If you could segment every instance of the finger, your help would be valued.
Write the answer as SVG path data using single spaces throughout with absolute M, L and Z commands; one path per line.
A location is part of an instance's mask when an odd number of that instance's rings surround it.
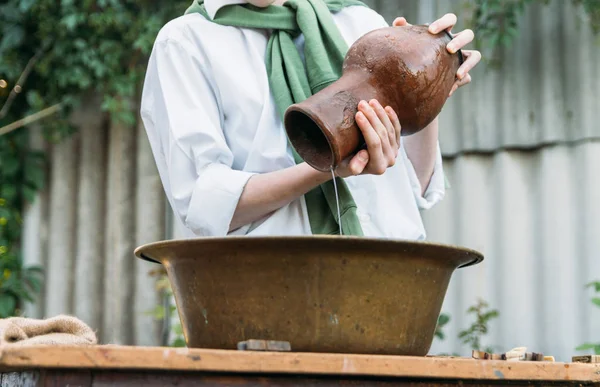
M 384 109 L 378 101 L 373 99 L 369 103 L 377 115 L 378 119 L 382 123 L 386 130 L 387 140 L 388 146 L 384 148 L 384 156 L 388 161 L 388 166 L 394 166 L 397 154 L 396 150 L 396 139 L 395 134 L 394 127 L 388 115 Z
M 392 108 L 388 106 L 385 110 L 389 117 L 394 127 L 394 130 L 397 149 L 398 148 L 400 147 L 401 125 L 399 121 L 399 119 L 396 113 Z
M 387 134 L 391 143 L 395 142 L 395 134 L 394 127 L 388 115 L 383 107 L 377 100 L 371 100 L 369 103 L 370 105 L 375 111 L 379 119 L 386 129 Z
M 457 82 L 457 86 L 460 87 L 461 87 L 471 82 L 471 75 L 469 74 L 468 73 L 465 77 Z
M 452 54 L 456 53 L 459 50 L 473 41 L 474 37 L 473 31 L 469 29 L 462 31 L 458 34 L 454 35 L 454 37 L 451 41 L 447 46 L 447 50 Z
M 464 86 L 469 83 L 471 82 L 471 76 L 472 75 L 468 74 L 461 80 L 458 80 L 453 86 L 450 92 L 449 97 L 460 87 Z
M 467 57 L 466 58 L 463 63 L 460 67 L 457 72 L 457 76 L 460 80 L 467 75 L 471 69 L 472 69 L 480 62 L 481 58 L 481 52 L 474 50 L 463 50 L 463 57 Z
M 389 150 L 389 138 L 387 129 L 378 116 L 376 112 L 371 105 L 363 101 L 359 105 L 359 109 L 363 112 L 369 121 L 372 127 L 375 129 L 381 140 L 383 152 L 385 153 Z
M 394 20 L 393 25 L 394 27 L 401 26 L 406 26 L 410 25 L 404 17 L 399 17 Z
M 360 130 L 361 130 L 367 146 L 369 157 L 369 161 L 367 165 L 368 166 L 372 165 L 375 172 L 383 173 L 385 170 L 385 161 L 383 155 L 381 139 L 363 112 L 359 111 L 356 115 L 356 121 Z
M 449 97 L 451 97 L 456 90 L 457 90 L 459 86 L 458 87 L 458 82 L 457 82 L 455 83 L 454 83 L 450 92 L 448 96 Z
M 457 20 L 457 16 L 449 12 L 439 19 L 430 24 L 429 29 L 430 33 L 436 34 L 444 30 L 450 31 L 452 27 L 456 24 Z
M 352 158 L 348 164 L 348 169 L 352 175 L 356 176 L 363 173 L 369 161 L 369 153 L 365 150 L 361 150 Z
M 453 85 L 448 97 L 452 96 L 453 93 L 457 90 L 459 86 L 458 87 L 458 82 L 460 82 L 459 80 L 457 83 L 456 81 Z

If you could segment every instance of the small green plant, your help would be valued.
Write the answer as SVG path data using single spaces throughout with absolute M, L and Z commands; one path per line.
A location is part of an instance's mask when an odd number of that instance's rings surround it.
M 0 318 L 5 318 L 21 314 L 20 310 L 25 302 L 35 302 L 34 296 L 41 290 L 42 280 L 42 269 L 34 266 L 24 267 L 20 255 L 13 252 L 5 252 L 0 254 Z M 0 253 L 4 250 L 0 248 Z
M 186 347 L 186 344 L 185 339 L 183 335 L 183 331 L 180 323 L 178 323 L 174 325 L 173 324 L 172 331 L 175 337 L 174 338 L 170 345 L 170 346 L 175 347 Z
M 445 334 L 442 329 L 448 324 L 450 320 L 450 316 L 447 314 L 443 313 L 439 315 L 435 332 L 435 337 L 441 340 L 445 340 Z
M 472 314 L 475 316 L 475 320 L 469 328 L 460 332 L 458 336 L 464 345 L 468 345 L 473 350 L 482 350 L 481 340 L 484 335 L 488 333 L 490 321 L 499 316 L 499 312 L 494 309 L 489 309 L 489 305 L 483 300 L 479 300 L 475 305 L 470 307 L 467 311 L 468 314 Z M 495 352 L 493 347 L 485 347 L 484 351 L 491 353 Z
M 460 332 L 458 337 L 464 345 L 468 345 L 470 349 L 477 350 L 481 350 L 481 345 L 482 337 L 489 332 L 488 324 L 491 320 L 499 316 L 499 312 L 496 310 L 489 310 L 489 306 L 485 301 L 479 300 L 476 304 L 472 306 L 467 310 L 467 314 L 475 314 L 475 320 L 470 327 Z M 446 337 L 446 335 L 442 329 L 450 322 L 450 315 L 443 313 L 439 315 L 435 333 L 435 337 L 443 341 Z M 437 356 L 460 356 L 459 354 L 455 353 L 450 354 L 446 353 L 442 353 Z M 495 352 L 493 347 L 486 347 L 485 352 Z
M 183 331 L 177 315 L 177 310 L 175 305 L 171 304 L 171 301 L 173 294 L 167 275 L 164 268 L 150 272 L 150 276 L 158 277 L 156 284 L 157 291 L 161 294 L 161 298 L 166 301 L 162 304 L 155 307 L 150 313 L 154 318 L 155 320 L 163 322 L 167 328 L 166 334 L 164 340 L 170 347 L 186 347 L 185 339 L 183 335 Z M 172 321 L 179 321 L 172 325 Z
M 576 348 L 577 351 L 593 351 L 595 355 L 600 355 L 600 343 L 586 343 Z M 592 303 L 600 308 L 600 281 L 590 283 L 586 285 L 586 287 L 593 288 L 597 296 L 591 299 Z

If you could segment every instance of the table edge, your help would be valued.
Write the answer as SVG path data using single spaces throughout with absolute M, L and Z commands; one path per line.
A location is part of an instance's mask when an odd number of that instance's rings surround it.
M 0 347 L 0 371 L 43 369 L 134 370 L 153 370 L 163 372 L 175 371 L 233 373 L 243 373 L 366 376 L 429 379 L 507 380 L 600 382 L 600 364 L 548 362 L 515 362 L 436 357 L 410 357 L 342 354 L 257 352 L 159 347 L 107 346 L 70 347 L 48 346 L 24 347 Z

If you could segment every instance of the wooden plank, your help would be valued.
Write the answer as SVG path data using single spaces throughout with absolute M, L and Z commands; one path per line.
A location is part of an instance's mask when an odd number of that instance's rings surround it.
M 83 369 L 161 370 L 248 373 L 309 374 L 319 375 L 356 375 L 456 379 L 511 380 L 571 380 L 600 382 L 600 364 L 534 362 L 480 361 L 469 359 L 450 359 L 430 357 L 410 357 L 301 353 L 286 353 L 170 348 L 111 346 L 74 347 L 5 348 L 0 355 L 0 369 L 6 370 L 43 369 L 52 368 Z
M 93 373 L 74 372 L 69 370 L 53 369 L 41 372 L 40 380 L 30 379 L 34 372 L 12 373 L 6 374 L 2 386 L 13 387 L 61 387 L 65 386 L 92 387 L 158 387 L 175 386 L 179 387 L 226 386 L 248 387 L 261 386 L 277 386 L 281 387 L 294 386 L 329 387 L 339 386 L 372 387 L 445 387 L 460 386 L 477 387 L 500 386 L 523 387 L 548 387 L 548 381 L 528 381 L 518 382 L 507 380 L 464 380 L 460 379 L 446 380 L 398 378 L 384 377 L 367 377 L 342 375 L 337 377 L 306 375 L 262 375 L 240 374 L 221 374 L 155 371 L 107 371 L 97 370 Z M 598 385 L 573 381 L 550 382 L 552 386 L 571 386 Z
M 517 387 L 548 387 L 548 382 L 542 381 L 532 382 L 528 381 L 519 383 L 503 380 L 476 381 L 458 380 L 426 380 L 404 379 L 385 377 L 376 378 L 355 376 L 344 376 L 334 377 L 306 375 L 299 376 L 291 375 L 268 375 L 220 374 L 148 372 L 131 373 L 103 372 L 94 374 L 93 381 L 93 387 L 164 387 L 168 386 L 187 387 L 224 386 L 249 387 L 266 386 L 289 387 L 305 386 L 316 387 L 449 387 L 457 386 L 472 387 L 506 386 Z M 562 386 L 573 386 L 582 387 L 582 383 L 574 381 L 564 381 L 552 384 L 553 387 Z
M 136 374 L 126 373 L 101 373 L 94 375 L 94 387 L 130 387 L 134 386 L 155 387 L 175 386 L 182 387 L 232 386 L 241 387 L 272 386 L 284 387 L 301 386 L 327 387 L 332 386 L 378 387 L 405 386 L 397 382 L 393 384 L 388 381 L 375 380 L 365 381 L 358 379 L 351 380 L 331 379 L 320 379 L 312 377 L 276 376 L 236 375 L 177 374 L 159 373 L 140 373 Z
M 145 371 L 107 371 L 97 370 L 93 373 L 78 372 L 69 370 L 55 369 L 41 372 L 39 378 L 37 372 L 9 373 L 0 376 L 3 382 L 2 387 L 61 387 L 66 386 L 89 387 L 131 387 L 135 386 L 146 387 L 156 387 L 175 386 L 179 387 L 206 386 L 235 386 L 239 387 L 262 386 L 293 386 L 332 387 L 336 386 L 387 387 L 395 386 L 402 387 L 440 387 L 463 386 L 475 387 L 494 386 L 529 387 L 538 386 L 546 387 L 548 383 L 544 381 L 526 381 L 521 384 L 506 380 L 495 380 L 481 381 L 457 379 L 453 380 L 439 380 L 425 379 L 419 380 L 403 378 L 347 376 L 332 377 L 328 376 L 300 375 L 259 375 L 237 374 L 212 374 L 204 373 Z M 551 386 L 584 386 L 580 381 L 553 382 Z
M 39 387 L 61 387 L 65 386 L 82 387 L 92 387 L 92 375 L 91 371 L 83 370 L 67 370 L 57 369 L 55 370 L 44 370 L 40 372 L 39 383 L 34 386 Z

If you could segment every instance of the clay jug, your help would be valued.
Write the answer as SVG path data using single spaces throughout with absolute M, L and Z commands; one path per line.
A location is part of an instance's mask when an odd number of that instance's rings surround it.
M 403 136 L 411 135 L 423 129 L 438 116 L 456 79 L 456 73 L 463 60 L 462 53 L 450 54 L 445 47 L 451 41 L 451 35 L 445 31 L 436 35 L 429 33 L 426 26 L 383 27 L 364 35 L 351 46 L 344 60 L 343 73 L 340 79 L 304 101 L 290 106 L 284 116 L 284 124 L 291 143 L 302 158 L 315 169 L 325 171 L 335 168 L 345 159 L 353 155 L 364 146 L 364 138 L 355 121 L 358 105 L 361 100 L 377 99 L 383 106 L 391 106 L 399 117 Z

